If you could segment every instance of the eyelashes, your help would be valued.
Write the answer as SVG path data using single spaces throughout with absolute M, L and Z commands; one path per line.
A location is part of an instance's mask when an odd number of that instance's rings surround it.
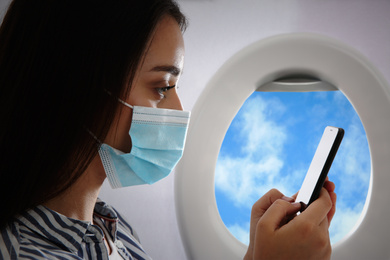
M 156 89 L 160 96 L 165 97 L 166 92 L 167 92 L 171 89 L 176 87 L 176 85 L 171 85 L 173 86 L 170 86 L 159 88 Z

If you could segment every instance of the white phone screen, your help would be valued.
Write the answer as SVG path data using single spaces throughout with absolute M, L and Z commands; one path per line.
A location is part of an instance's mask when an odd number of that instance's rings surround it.
M 344 130 L 340 128 L 329 126 L 328 125 L 325 129 L 319 144 L 313 158 L 301 188 L 296 199 L 297 202 L 303 203 L 303 210 L 313 201 L 318 198 L 321 189 L 323 185 L 331 165 L 336 154 L 344 134 Z

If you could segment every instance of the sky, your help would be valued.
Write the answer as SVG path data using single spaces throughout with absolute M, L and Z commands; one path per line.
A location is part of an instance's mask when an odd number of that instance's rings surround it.
M 343 128 L 346 132 L 328 175 L 330 180 L 335 183 L 337 196 L 336 213 L 330 227 L 331 242 L 335 243 L 347 235 L 358 222 L 366 199 L 370 179 L 371 163 L 369 149 L 365 131 L 357 113 L 346 97 L 339 91 L 327 92 L 254 92 L 246 101 L 230 125 L 220 150 L 215 172 L 215 192 L 218 209 L 224 223 L 231 233 L 239 240 L 245 244 L 249 244 L 249 226 L 251 206 L 270 189 L 276 188 L 288 196 L 295 194 L 300 188 L 325 127 L 329 125 Z

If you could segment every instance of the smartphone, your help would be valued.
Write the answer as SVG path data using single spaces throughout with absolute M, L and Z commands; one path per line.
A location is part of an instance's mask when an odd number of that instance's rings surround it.
M 339 147 L 344 135 L 344 130 L 341 128 L 331 126 L 327 126 L 325 129 L 311 163 L 307 173 L 300 189 L 297 196 L 296 201 L 302 203 L 301 212 L 305 210 L 312 202 L 318 198 L 322 187 Z

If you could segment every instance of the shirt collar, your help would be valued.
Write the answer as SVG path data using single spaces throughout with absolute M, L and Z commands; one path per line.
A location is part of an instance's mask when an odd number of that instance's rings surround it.
M 103 238 L 103 233 L 101 229 L 87 221 L 83 221 L 75 219 L 69 218 L 42 205 L 40 205 L 23 214 L 17 218 L 20 224 L 25 226 L 34 232 L 48 239 L 62 248 L 67 249 L 73 252 L 76 252 L 80 250 L 83 242 L 88 243 L 95 242 L 101 242 Z M 102 201 L 98 199 L 94 211 L 98 216 L 106 221 L 109 221 L 111 235 L 115 240 L 116 233 L 117 215 L 114 210 Z
M 95 205 L 94 212 L 94 220 L 95 222 L 98 218 L 101 224 L 103 224 L 110 235 L 112 240 L 115 242 L 116 240 L 117 228 L 118 220 L 118 216 L 115 210 L 110 206 L 98 198 L 98 199 Z

